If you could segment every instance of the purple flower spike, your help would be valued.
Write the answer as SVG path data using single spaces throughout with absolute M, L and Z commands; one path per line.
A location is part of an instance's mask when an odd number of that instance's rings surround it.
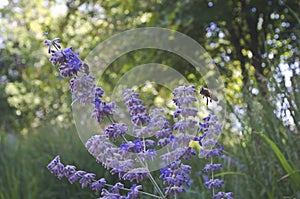
M 68 178 L 71 177 L 69 176 L 76 172 L 76 167 L 72 165 L 67 165 L 66 167 L 65 165 L 64 172 L 64 176 Z
M 75 78 L 72 78 L 70 81 L 70 88 L 74 98 L 75 98 L 74 102 L 73 103 L 79 102 L 83 104 L 90 104 L 94 102 L 95 98 L 95 90 L 96 86 L 94 82 L 95 78 L 95 77 L 88 75 L 84 74 L 83 76 Z
M 92 117 L 96 119 L 99 122 L 103 120 L 105 116 L 113 115 L 116 109 L 116 107 L 115 103 L 112 102 L 108 103 L 104 102 L 99 99 L 95 99 L 94 105 L 94 110 L 92 114 Z
M 228 193 L 222 192 L 218 192 L 217 194 L 213 196 L 213 199 L 225 199 L 225 198 L 229 199 L 233 199 L 232 195 L 234 194 L 231 192 L 226 192 Z
M 136 180 L 138 182 L 142 181 L 144 177 L 145 177 L 149 175 L 149 170 L 145 168 L 136 168 L 131 170 L 122 177 L 124 178 L 122 179 L 131 181 Z
M 68 181 L 72 184 L 77 181 L 80 183 L 82 188 L 84 188 L 88 187 L 95 191 L 100 191 L 106 184 L 106 182 L 104 178 L 100 178 L 102 179 L 96 181 L 94 180 L 96 176 L 94 173 L 88 173 L 84 171 L 78 170 L 80 171 L 76 171 L 76 167 L 72 165 L 69 165 L 65 166 L 60 162 L 60 158 L 61 157 L 57 156 L 48 164 L 47 168 L 51 171 L 50 172 L 56 176 L 60 179 L 64 176 L 68 179 Z
M 79 181 L 79 182 L 82 186 L 82 188 L 84 188 L 88 186 L 96 176 L 95 174 L 91 173 L 87 173 L 82 176 L 82 177 Z
M 60 161 L 60 157 L 58 156 L 56 156 L 48 165 L 47 167 L 53 175 L 54 174 L 58 179 L 61 179 L 64 175 L 64 166 Z
M 124 92 L 124 99 L 125 103 L 129 109 L 130 114 L 132 123 L 137 126 L 140 125 L 144 125 L 148 124 L 150 120 L 148 116 L 145 112 L 146 111 L 146 107 L 142 105 L 142 100 L 138 99 L 139 95 L 135 93 L 133 89 L 126 89 Z
M 95 91 L 95 99 L 100 98 L 102 98 L 104 93 L 104 90 L 102 88 L 98 87 L 97 87 Z
M 52 64 L 54 66 L 58 64 L 59 63 L 63 63 L 65 58 L 62 52 L 60 51 L 51 51 L 51 55 L 49 59 L 49 60 Z
M 181 86 L 175 89 L 174 88 L 173 95 L 175 96 L 179 96 L 190 95 L 194 95 L 196 92 L 195 86 L 193 85 L 189 86 Z
M 79 71 L 81 67 L 82 63 L 82 62 L 79 57 L 78 58 L 79 53 L 75 54 L 74 53 L 72 49 L 72 47 L 68 48 L 67 48 L 63 50 L 63 53 L 66 59 L 66 63 L 68 64 L 69 68 L 70 68 L 76 71 Z
M 165 193 L 169 193 L 167 194 L 172 196 L 174 195 L 178 195 L 184 192 L 186 192 L 185 188 L 176 186 L 172 186 L 174 187 L 170 187 L 164 188 Z
M 204 172 L 208 172 L 212 170 L 221 170 L 222 168 L 222 164 L 206 164 L 204 168 L 203 169 Z
M 203 119 L 204 123 L 199 123 L 200 130 L 198 131 L 203 133 L 198 139 L 200 146 L 202 146 L 199 153 L 199 157 L 201 157 L 210 158 L 211 162 L 210 164 L 206 164 L 202 171 L 206 173 L 211 172 L 211 178 L 213 179 L 206 179 L 204 183 L 204 186 L 214 191 L 215 188 L 221 188 L 224 182 L 223 180 L 218 179 L 214 179 L 213 173 L 215 173 L 213 171 L 222 169 L 222 165 L 220 164 L 213 164 L 213 157 L 216 157 L 221 155 L 224 149 L 224 147 L 220 145 L 216 138 L 218 137 L 222 130 L 222 124 L 218 124 L 218 120 L 217 116 L 213 115 L 210 115 L 204 118 Z M 223 192 L 219 192 L 219 193 L 213 196 L 213 199 L 229 198 L 232 199 L 231 195 L 232 195 L 231 191 L 227 194 Z M 208 177 L 204 174 L 202 174 L 203 178 L 204 176 Z
M 68 177 L 68 179 L 70 183 L 71 184 L 72 184 L 78 180 L 84 175 L 87 173 L 84 171 L 80 171 L 82 170 L 78 171 L 77 171 Z
M 161 173 L 162 173 L 159 177 L 163 179 L 163 183 L 169 187 L 167 188 L 165 188 L 165 192 L 171 195 L 178 193 L 185 192 L 185 187 L 184 189 L 183 184 L 186 184 L 189 188 L 190 184 L 189 186 L 190 177 L 189 176 L 191 172 L 191 167 L 188 165 L 181 164 L 180 161 L 176 161 L 167 167 L 163 169 L 161 169 Z
M 128 127 L 124 124 L 113 123 L 113 124 L 109 126 L 104 130 L 104 134 L 108 135 L 108 137 L 112 139 L 114 141 L 116 141 L 118 137 L 118 136 L 123 135 L 128 131 Z
M 223 180 L 217 179 L 210 179 L 210 180 L 204 183 L 204 187 L 205 186 L 209 189 L 213 189 L 211 188 L 216 187 L 221 188 L 224 182 Z
M 67 48 L 62 51 L 56 51 L 52 50 L 50 60 L 53 65 L 55 65 L 59 64 L 59 67 L 60 75 L 66 78 L 67 77 L 71 77 L 78 74 L 76 73 L 80 70 L 83 63 L 82 62 L 78 56 L 78 54 L 74 54 L 72 48 Z
M 96 181 L 91 183 L 90 186 L 91 190 L 95 191 L 99 191 L 105 186 L 106 182 L 107 181 L 103 178 L 100 179 Z
M 71 77 L 69 86 L 74 98 L 74 103 L 78 102 L 87 105 L 93 105 L 92 117 L 100 123 L 105 118 L 112 123 L 104 129 L 104 134 L 91 136 L 87 141 L 85 145 L 88 150 L 104 168 L 108 169 L 112 175 L 117 174 L 120 180 L 135 181 L 139 182 L 148 177 L 156 190 L 155 194 L 143 192 L 141 185 L 133 184 L 129 189 L 119 182 L 114 185 L 107 184 L 104 178 L 96 180 L 96 174 L 80 170 L 76 170 L 76 166 L 70 165 L 65 166 L 59 161 L 61 157 L 57 156 L 47 165 L 47 169 L 59 179 L 66 177 L 71 184 L 78 182 L 82 188 L 89 188 L 94 191 L 102 193 L 99 199 L 132 199 L 143 198 L 141 194 L 156 198 L 166 198 L 186 192 L 186 187 L 190 188 L 190 182 L 191 166 L 182 163 L 181 160 L 189 160 L 197 153 L 190 145 L 192 141 L 197 141 L 201 145 L 199 157 L 211 158 L 209 162 L 199 173 L 203 178 L 205 187 L 212 190 L 213 199 L 219 199 L 223 198 L 232 199 L 233 192 L 217 192 L 215 188 L 221 188 L 224 181 L 214 177 L 214 171 L 221 170 L 222 165 L 213 163 L 214 156 L 220 156 L 224 149 L 216 139 L 222 131 L 222 124 L 218 124 L 218 117 L 210 114 L 199 123 L 198 116 L 198 109 L 194 106 L 197 102 L 195 85 L 181 86 L 173 90 L 174 97 L 173 101 L 177 107 L 173 114 L 175 121 L 168 121 L 162 109 L 151 109 L 148 116 L 147 110 L 139 96 L 133 89 L 126 89 L 123 95 L 124 101 L 129 110 L 132 125 L 131 136 L 125 134 L 130 130 L 127 125 L 115 122 L 111 116 L 117 111 L 115 102 L 106 103 L 102 99 L 105 90 L 96 86 L 95 77 L 89 75 L 89 66 L 81 61 L 79 53 L 75 54 L 71 47 L 62 50 L 59 44 L 60 38 L 43 41 L 48 47 L 48 51 L 51 55 L 50 62 L 59 69 L 60 75 L 66 78 Z M 163 169 L 160 170 L 162 183 L 157 183 L 150 172 L 151 160 L 155 163 L 158 158 L 162 161 L 160 165 Z M 167 148 L 167 153 L 160 153 L 159 147 Z M 134 161 L 139 161 L 139 168 L 134 167 L 138 164 Z
M 139 191 L 142 190 L 142 186 L 140 185 L 133 184 L 131 188 L 129 188 L 133 191 L 129 192 L 128 193 L 126 199 L 134 199 L 138 198 L 139 194 Z
M 174 98 L 173 101 L 176 105 L 177 106 L 179 107 L 186 106 L 192 103 L 197 101 L 197 99 L 195 97 L 191 96 L 183 96 L 185 97 Z
M 47 166 L 47 169 L 51 170 L 52 169 L 58 164 L 60 163 L 60 156 L 56 156 Z
M 118 183 L 115 184 L 109 191 L 106 189 L 102 189 L 102 193 L 100 194 L 104 197 L 101 197 L 101 199 L 120 199 L 121 197 L 120 192 L 119 194 L 119 189 L 124 188 L 124 185 L 123 184 L 118 182 Z

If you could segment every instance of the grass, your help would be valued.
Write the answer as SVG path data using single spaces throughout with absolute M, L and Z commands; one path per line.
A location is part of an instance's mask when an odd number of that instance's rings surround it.
M 80 169 L 95 172 L 98 176 L 102 176 L 106 174 L 105 170 L 99 165 L 95 161 L 93 157 L 89 155 L 87 151 L 79 139 L 74 129 L 68 130 L 49 128 L 45 128 L 33 133 L 26 137 L 13 137 L 9 138 L 1 134 L 0 145 L 0 170 L 1 174 L 0 185 L 0 199 L 39 198 L 65 198 L 96 198 L 96 195 L 87 189 L 82 190 L 78 184 L 70 185 L 65 178 L 60 181 L 51 174 L 49 172 L 46 168 L 47 164 L 58 154 L 60 154 L 63 162 L 66 164 L 76 164 Z
M 96 173 L 98 178 L 105 177 L 110 183 L 114 183 L 118 180 L 116 176 L 112 176 L 96 162 L 94 158 L 87 151 L 79 139 L 75 129 L 59 129 L 51 127 L 45 127 L 25 137 L 11 136 L 0 134 L 0 199 L 27 199 L 41 198 L 46 199 L 50 198 L 65 199 L 96 198 L 100 196 L 87 189 L 81 189 L 80 184 L 76 183 L 72 185 L 65 179 L 59 180 L 51 174 L 46 168 L 47 164 L 58 154 L 60 155 L 63 163 L 76 165 L 78 169 Z M 300 193 L 298 189 L 299 183 L 299 166 L 296 164 L 297 160 L 291 161 L 288 151 L 294 152 L 298 150 L 297 146 L 287 145 L 284 152 L 278 145 L 265 135 L 257 135 L 258 137 L 252 136 L 246 139 L 242 140 L 240 145 L 225 145 L 225 149 L 228 155 L 235 159 L 236 162 L 228 161 L 223 161 L 223 171 L 217 174 L 218 178 L 225 179 L 224 190 L 234 192 L 234 198 L 246 199 L 257 198 L 280 198 L 291 199 L 300 198 Z M 207 162 L 196 157 L 190 163 L 193 167 L 191 178 L 191 189 L 177 198 L 206 198 L 210 194 L 209 190 L 204 189 L 202 179 L 197 173 L 203 166 Z M 153 187 L 149 181 L 145 181 L 143 184 L 144 191 L 154 193 Z M 160 183 L 159 174 L 159 170 L 153 173 L 154 178 Z M 256 138 L 260 138 L 258 144 Z

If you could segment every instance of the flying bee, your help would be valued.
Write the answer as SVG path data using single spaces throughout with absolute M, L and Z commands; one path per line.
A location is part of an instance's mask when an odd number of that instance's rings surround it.
M 208 101 L 210 97 L 210 102 L 212 102 L 212 100 L 217 101 L 218 101 L 218 100 L 217 96 L 212 93 L 212 91 L 208 90 L 210 89 L 204 88 L 202 87 L 200 90 L 200 94 L 203 95 L 203 99 L 205 96 L 207 100 L 207 107 L 208 105 Z
M 82 72 L 88 75 L 89 75 L 90 72 L 88 64 L 84 63 L 83 63 L 81 67 Z

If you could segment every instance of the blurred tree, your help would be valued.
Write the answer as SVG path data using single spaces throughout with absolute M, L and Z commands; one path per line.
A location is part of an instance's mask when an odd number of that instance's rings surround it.
M 0 35 L 1 43 L 1 77 L 6 78 L 5 83 L 0 86 L 4 88 L 1 96 L 1 100 L 0 104 L 5 108 L 2 110 L 10 113 L 1 115 L 6 119 L 1 120 L 1 126 L 5 128 L 7 132 L 20 132 L 23 134 L 29 133 L 30 128 L 34 128 L 46 123 L 63 126 L 68 126 L 72 124 L 69 105 L 71 101 L 70 97 L 67 91 L 69 87 L 61 83 L 58 79 L 59 78 L 55 68 L 50 65 L 42 43 L 46 37 L 44 33 L 49 31 L 54 26 L 53 31 L 60 32 L 57 24 L 51 23 L 55 19 L 60 17 L 52 14 L 46 2 L 42 1 L 35 1 L 30 3 L 26 0 L 17 2 L 9 1 L 7 5 L 0 9 L 1 25 Z M 49 4 L 54 5 L 54 1 Z
M 292 0 L 224 0 L 184 0 L 180 1 L 158 0 L 139 1 L 131 0 L 98 1 L 94 0 L 84 1 L 34 1 L 30 3 L 26 0 L 15 1 L 11 1 L 0 10 L 1 16 L 0 42 L 1 53 L 1 79 L 7 79 L 0 85 L 5 91 L 0 94 L 0 104 L 7 115 L 1 122 L 1 126 L 14 127 L 27 133 L 28 129 L 44 124 L 41 121 L 57 125 L 71 125 L 70 106 L 71 100 L 66 82 L 58 78 L 57 72 L 48 62 L 46 56 L 46 48 L 42 48 L 43 32 L 47 32 L 50 39 L 60 36 L 64 47 L 70 46 L 82 53 L 82 57 L 86 56 L 97 44 L 115 33 L 137 27 L 155 26 L 169 28 L 186 34 L 196 40 L 209 52 L 222 75 L 226 86 L 226 101 L 229 112 L 227 120 L 235 133 L 228 134 L 227 139 L 232 144 L 241 143 L 240 147 L 233 148 L 233 152 L 241 162 L 246 163 L 252 179 L 249 189 L 245 188 L 240 191 L 248 190 L 249 198 L 257 197 L 251 188 L 261 191 L 262 199 L 273 194 L 268 192 L 269 185 L 280 191 L 279 198 L 292 193 L 291 186 L 282 186 L 280 179 L 284 174 L 283 168 L 271 166 L 278 164 L 273 153 L 267 154 L 271 147 L 257 137 L 257 133 L 263 133 L 274 141 L 291 164 L 300 165 L 298 144 L 300 128 L 300 106 L 299 25 L 299 12 L 300 2 Z M 194 74 L 192 67 L 185 67 L 188 63 L 169 53 L 150 49 L 139 52 L 131 52 L 115 61 L 100 82 L 105 90 L 110 90 L 123 74 L 137 64 L 156 62 L 171 66 L 189 78 L 192 83 L 203 84 L 204 80 Z M 165 93 L 162 87 L 156 87 L 157 92 Z M 256 181 L 260 181 L 264 187 L 262 191 Z M 259 172 L 254 168 L 261 168 Z

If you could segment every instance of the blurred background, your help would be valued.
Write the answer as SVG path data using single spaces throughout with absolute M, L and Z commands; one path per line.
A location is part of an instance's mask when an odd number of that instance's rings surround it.
M 72 99 L 69 90 L 68 80 L 60 77 L 58 71 L 48 60 L 47 48 L 43 44 L 44 39 L 62 38 L 62 47 L 73 47 L 75 52 L 79 52 L 82 59 L 100 42 L 119 32 L 139 27 L 162 27 L 178 31 L 187 35 L 201 44 L 210 55 L 221 74 L 225 89 L 227 112 L 223 135 L 221 141 L 225 148 L 223 171 L 219 177 L 225 179 L 224 191 L 234 191 L 234 197 L 243 199 L 262 198 L 300 198 L 300 67 L 299 63 L 300 25 L 300 2 L 295 0 L 272 1 L 262 0 L 213 0 L 181 0 L 177 1 L 161 0 L 115 0 L 111 1 L 83 0 L 74 1 L 62 0 L 11 0 L 1 0 L 0 5 L 0 193 L 0 199 L 37 198 L 96 198 L 98 195 L 86 189 L 81 189 L 79 184 L 69 185 L 66 179 L 59 181 L 46 170 L 46 165 L 56 154 L 60 154 L 64 164 L 74 164 L 79 168 L 106 177 L 111 175 L 99 165 L 83 146 L 77 135 L 71 112 Z M 158 63 L 170 66 L 182 73 L 192 83 L 198 86 L 204 85 L 204 81 L 185 60 L 168 52 L 147 49 L 128 53 L 116 60 L 106 72 L 100 85 L 106 90 L 110 90 L 123 74 L 137 64 Z M 194 175 L 191 182 L 192 188 L 182 197 L 197 198 L 206 198 L 208 193 L 203 187 L 202 178 L 196 174 L 201 168 L 201 160 L 195 157 L 192 161 Z M 145 104 L 163 102 L 168 98 L 165 89 L 156 85 L 144 90 Z M 153 192 L 149 182 L 144 182 L 145 191 Z M 112 183 L 117 181 L 117 176 L 109 177 Z M 154 172 L 156 179 L 159 174 Z

